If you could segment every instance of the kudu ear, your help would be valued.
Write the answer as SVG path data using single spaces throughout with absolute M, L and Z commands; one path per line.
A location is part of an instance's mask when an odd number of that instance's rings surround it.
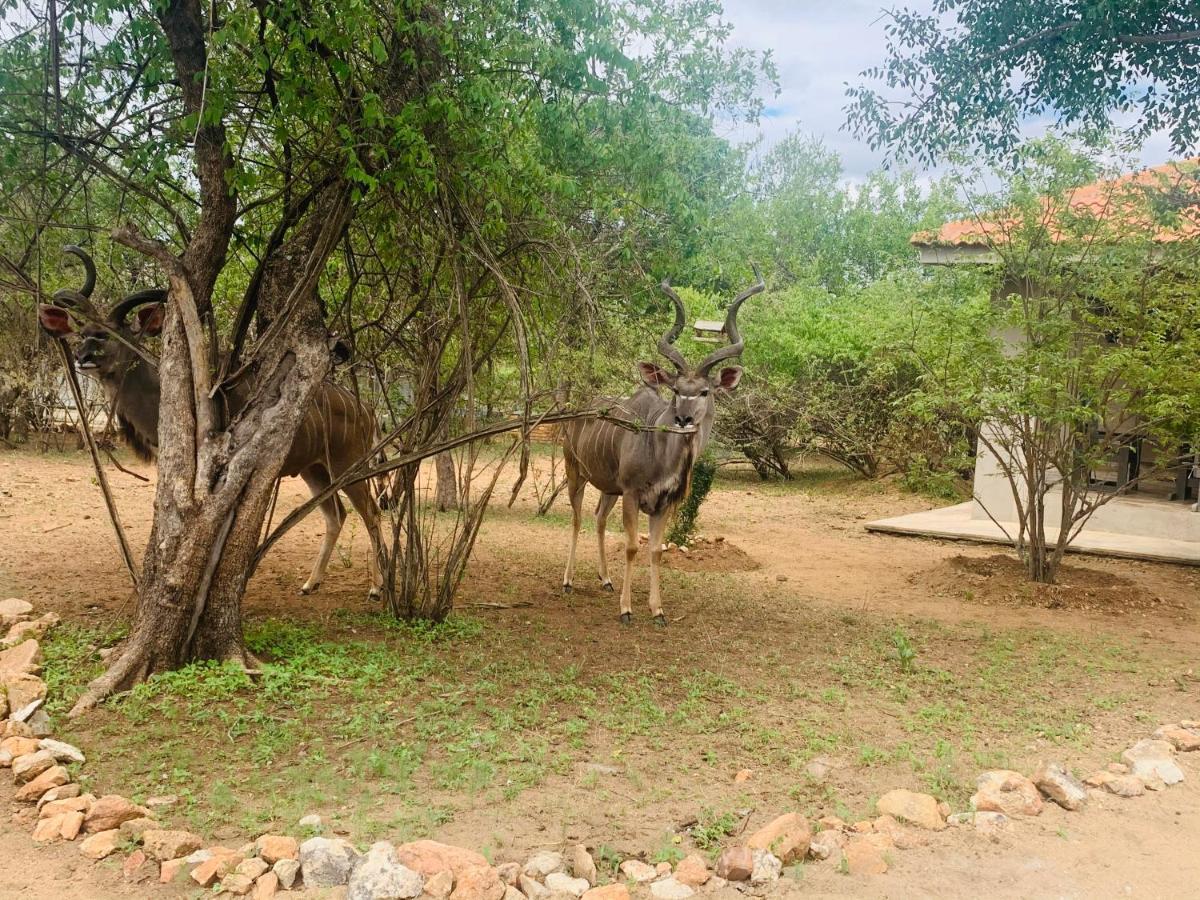
M 645 384 L 654 388 L 661 386 L 674 386 L 677 376 L 668 372 L 656 364 L 649 362 L 639 362 L 638 366 L 640 377 Z
M 163 303 L 157 303 L 141 307 L 136 311 L 139 325 L 138 333 L 145 336 L 156 336 L 161 333 L 165 317 L 165 308 Z
M 55 338 L 61 338 L 73 332 L 73 327 L 68 313 L 62 308 L 47 304 L 39 304 L 38 309 L 39 324 L 46 333 Z
M 731 392 L 738 386 L 743 374 L 743 368 L 740 366 L 731 366 L 729 367 L 723 367 L 719 372 L 716 382 L 717 388 L 723 391 Z

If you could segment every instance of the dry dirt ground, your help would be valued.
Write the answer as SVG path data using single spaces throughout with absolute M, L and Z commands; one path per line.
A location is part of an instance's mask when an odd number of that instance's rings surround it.
M 325 584 L 316 596 L 295 596 L 319 540 L 319 521 L 308 519 L 273 551 L 248 588 L 245 613 L 258 652 L 281 667 L 303 653 L 314 679 L 248 686 L 207 671 L 151 688 L 58 729 L 89 752 L 90 790 L 181 794 L 177 823 L 229 842 L 268 828 L 292 830 L 299 813 L 317 811 L 356 840 L 428 836 L 483 849 L 499 861 L 569 840 L 607 853 L 665 858 L 695 846 L 707 851 L 787 810 L 861 818 L 890 786 L 929 790 L 964 809 L 974 773 L 997 764 L 1030 771 L 1040 759 L 1057 759 L 1086 775 L 1163 721 L 1200 717 L 1200 571 L 1181 567 L 1074 556 L 1057 587 L 1032 590 L 997 548 L 869 534 L 864 521 L 934 505 L 887 484 L 861 484 L 816 466 L 790 484 L 767 484 L 725 469 L 701 515 L 702 532 L 726 539 L 674 560 L 663 581 L 670 629 L 651 628 L 639 559 L 632 629 L 618 628 L 616 599 L 595 582 L 594 534 L 583 534 L 574 595 L 558 592 L 569 529 L 562 506 L 537 519 L 529 486 L 511 510 L 494 504 L 460 595 L 458 623 L 431 633 L 393 628 L 367 600 L 362 529 L 349 526 Z M 853 879 L 822 863 L 791 870 L 781 884 L 806 896 L 926 897 L 1200 897 L 1200 760 L 1185 760 L 1188 782 L 1159 795 L 1106 802 L 1081 815 L 1054 809 L 995 841 L 960 831 L 942 834 L 927 848 L 895 853 L 885 877 Z M 63 615 L 64 625 L 47 649 L 60 693 L 74 692 L 99 665 L 94 650 L 118 636 L 130 593 L 90 470 L 83 457 L 0 453 L 0 596 L 18 595 Z M 0 821 L 0 896 L 71 898 L 146 896 L 150 887 L 125 882 L 116 866 L 84 864 L 73 847 L 37 848 L 5 819 Z M 113 471 L 117 499 L 136 547 L 148 533 L 153 486 Z M 609 539 L 610 569 L 619 586 L 620 527 Z M 304 486 L 285 482 L 280 506 L 298 503 Z M 743 767 L 755 773 L 744 785 L 731 782 Z

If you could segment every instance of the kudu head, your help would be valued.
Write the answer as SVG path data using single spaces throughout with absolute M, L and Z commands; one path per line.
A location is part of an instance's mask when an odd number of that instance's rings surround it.
M 658 351 L 672 363 L 676 371 L 672 373 L 651 362 L 639 362 L 639 370 L 643 381 L 652 388 L 667 387 L 670 393 L 671 422 L 678 428 L 706 432 L 714 413 L 714 395 L 718 392 L 732 392 L 741 379 L 743 369 L 739 366 L 728 366 L 712 371 L 716 363 L 740 355 L 745 345 L 737 328 L 737 318 L 740 307 L 745 300 L 766 288 L 759 271 L 754 265 L 756 283 L 739 294 L 728 307 L 724 330 L 731 343 L 712 352 L 694 366 L 690 365 L 674 343 L 685 326 L 686 312 L 682 301 L 666 279 L 660 286 L 674 304 L 675 322 L 658 341 Z
M 91 296 L 96 280 L 95 266 L 90 256 L 78 246 L 66 246 L 64 251 L 77 257 L 83 263 L 86 275 L 83 285 L 78 289 L 61 289 L 53 295 L 51 304 L 39 304 L 39 320 L 43 329 L 53 337 L 62 338 L 75 333 L 80 338 L 73 353 L 77 370 L 98 380 L 121 379 L 140 359 L 131 345 L 144 337 L 157 335 L 162 327 L 166 290 L 152 289 L 135 292 L 114 305 L 107 313 L 101 313 L 92 302 Z M 81 321 L 81 327 L 76 332 L 72 318 Z M 129 316 L 135 309 L 137 313 L 132 323 Z

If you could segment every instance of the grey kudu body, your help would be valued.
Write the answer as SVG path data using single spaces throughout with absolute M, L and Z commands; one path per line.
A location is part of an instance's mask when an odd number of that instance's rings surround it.
M 71 246 L 65 250 L 81 259 L 86 269 L 86 281 L 78 291 L 66 289 L 55 292 L 53 304 L 39 307 L 40 324 L 51 334 L 59 338 L 74 332 L 65 308 L 75 309 L 85 319 L 74 354 L 76 369 L 98 380 L 131 448 L 144 459 L 151 459 L 156 451 L 160 396 L 158 370 L 144 358 L 138 344 L 143 337 L 156 334 L 161 327 L 166 290 L 152 288 L 129 295 L 102 315 L 89 300 L 95 284 L 95 265 L 84 250 Z M 318 388 L 296 434 L 280 475 L 302 477 L 314 497 L 370 452 L 378 435 L 375 417 L 353 394 L 327 381 Z M 380 544 L 379 511 L 367 481 L 343 489 L 365 524 L 372 546 L 369 562 L 372 596 L 378 595 L 382 579 L 378 562 Z M 347 513 L 336 493 L 320 504 L 325 523 L 325 534 L 312 572 L 300 591 L 306 594 L 316 590 L 322 581 Z M 239 385 L 223 393 L 227 415 L 234 416 L 246 401 L 249 387 Z M 137 310 L 137 329 L 128 320 L 132 311 Z
M 563 584 L 564 592 L 571 592 L 585 486 L 590 483 L 601 492 L 595 515 L 599 557 L 599 574 L 603 588 L 612 590 L 605 549 L 606 521 L 617 500 L 622 499 L 622 520 L 626 537 L 624 575 L 620 599 L 620 622 L 632 623 L 632 565 L 638 548 L 638 511 L 649 515 L 650 577 L 649 606 L 656 625 L 666 625 L 661 601 L 660 570 L 663 535 L 673 508 L 688 494 L 693 466 L 709 440 L 715 412 L 715 392 L 734 390 L 743 372 L 739 366 L 723 367 L 715 377 L 709 374 L 716 362 L 739 355 L 744 347 L 736 322 L 741 303 L 766 288 L 756 267 L 756 284 L 737 296 L 728 309 L 724 328 L 731 343 L 711 353 L 695 366 L 690 366 L 674 344 L 686 322 L 684 305 L 666 280 L 660 285 L 675 307 L 675 322 L 658 342 L 659 352 L 675 366 L 674 374 L 646 361 L 638 364 L 643 384 L 630 398 L 614 402 L 607 414 L 637 426 L 633 429 L 601 419 L 574 420 L 564 428 L 564 458 L 569 497 L 573 514 L 571 539 Z M 664 399 L 658 392 L 663 386 L 669 391 Z

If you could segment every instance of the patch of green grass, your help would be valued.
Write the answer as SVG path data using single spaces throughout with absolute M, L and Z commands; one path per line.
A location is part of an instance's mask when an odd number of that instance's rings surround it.
M 690 836 L 697 847 L 703 851 L 714 850 L 728 836 L 733 834 L 740 820 L 739 816 L 731 811 L 718 815 L 710 810 L 704 810 L 696 823 L 690 830 Z

